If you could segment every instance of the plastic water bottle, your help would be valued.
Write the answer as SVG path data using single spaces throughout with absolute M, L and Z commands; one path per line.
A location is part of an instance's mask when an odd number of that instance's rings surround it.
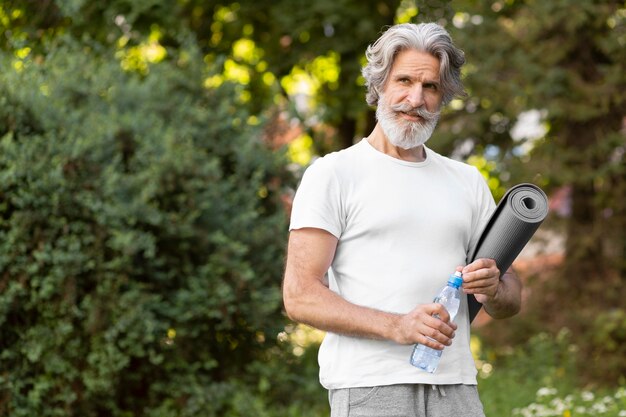
M 458 290 L 462 283 L 461 272 L 456 271 L 449 279 L 446 286 L 442 289 L 440 293 L 433 302 L 442 304 L 447 310 L 450 317 L 450 321 L 454 320 L 459 308 L 461 299 L 461 292 Z M 409 362 L 414 366 L 432 374 L 436 370 L 443 351 L 431 348 L 421 344 L 416 344 L 414 348 Z

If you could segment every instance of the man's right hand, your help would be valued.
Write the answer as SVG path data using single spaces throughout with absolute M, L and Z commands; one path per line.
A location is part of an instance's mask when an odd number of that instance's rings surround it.
M 398 316 L 394 340 L 398 343 L 403 344 L 412 344 L 419 343 L 441 351 L 452 343 L 457 327 L 455 323 L 450 321 L 450 317 L 447 311 L 443 305 L 436 303 L 419 305 L 407 314 Z

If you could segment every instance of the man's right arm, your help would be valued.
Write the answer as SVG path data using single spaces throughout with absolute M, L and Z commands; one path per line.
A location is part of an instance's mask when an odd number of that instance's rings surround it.
M 283 296 L 286 313 L 292 320 L 306 324 L 322 330 L 352 336 L 374 339 L 387 339 L 402 344 L 421 343 L 436 349 L 441 349 L 450 344 L 456 325 L 449 322 L 449 317 L 445 309 L 439 304 L 423 304 L 406 314 L 397 314 L 381 311 L 350 303 L 329 289 L 324 277 L 333 260 L 338 241 L 336 237 L 324 230 L 313 228 L 294 229 L 290 234 L 283 287 Z M 441 319 L 431 317 L 435 314 L 439 315 Z

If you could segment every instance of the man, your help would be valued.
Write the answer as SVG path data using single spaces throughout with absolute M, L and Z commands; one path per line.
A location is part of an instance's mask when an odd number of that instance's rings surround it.
M 366 80 L 368 105 L 377 105 L 377 124 L 370 135 L 348 149 L 322 157 L 307 169 L 294 200 L 283 290 L 285 309 L 290 318 L 328 332 L 319 351 L 320 381 L 329 391 L 332 417 L 357 416 L 485 416 L 476 389 L 476 370 L 469 347 L 469 321 L 465 296 L 454 324 L 443 306 L 431 301 L 453 271 L 463 271 L 463 291 L 476 297 L 492 317 L 503 318 L 516 314 L 520 307 L 521 283 L 510 271 L 501 276 L 493 259 L 480 259 L 465 266 L 466 259 L 495 207 L 486 183 L 475 168 L 439 155 L 425 146 L 437 122 L 441 105 L 464 93 L 459 73 L 465 57 L 442 27 L 431 23 L 394 25 L 366 50 L 368 62 L 362 71 Z M 415 343 L 445 350 L 435 374 L 426 373 L 408 363 Z

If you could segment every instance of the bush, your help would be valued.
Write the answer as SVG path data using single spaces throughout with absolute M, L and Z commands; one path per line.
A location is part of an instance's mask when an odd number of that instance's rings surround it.
M 618 381 L 626 375 L 626 361 L 623 360 L 626 356 L 626 309 L 615 308 L 597 314 L 590 329 L 585 335 L 589 341 L 583 354 L 593 362 L 594 366 L 590 368 L 588 373 L 595 378 L 593 380 Z
M 599 415 L 606 417 L 622 417 L 626 416 L 626 388 L 622 387 L 607 395 L 597 395 L 589 391 L 583 391 L 567 395 L 563 398 L 558 395 L 558 390 L 552 388 L 544 387 L 538 390 L 535 401 L 526 407 L 513 410 L 513 416 L 528 417 L 556 416 L 561 417 L 595 417 Z
M 263 146 L 261 127 L 249 125 L 235 85 L 208 90 L 201 86 L 207 70 L 193 47 L 150 68 L 146 75 L 124 72 L 113 55 L 97 45 L 79 44 L 66 40 L 50 48 L 47 54 L 18 61 L 5 53 L 0 61 L 0 414 L 17 416 L 184 416 L 267 415 L 273 404 L 285 400 L 270 395 L 260 379 L 274 365 L 277 372 L 286 372 L 285 354 L 274 338 L 286 323 L 281 313 L 280 284 L 287 224 L 280 200 L 281 181 L 286 179 L 282 160 Z
M 479 368 L 479 378 L 478 387 L 487 417 L 508 416 L 514 408 L 524 407 L 534 401 L 537 390 L 543 387 L 555 388 L 562 392 L 570 392 L 577 386 L 575 353 L 578 348 L 572 344 L 570 332 L 564 329 L 556 335 L 541 333 L 531 338 L 527 343 L 514 348 L 495 351 L 487 349 L 480 353 L 480 358 L 476 361 Z

